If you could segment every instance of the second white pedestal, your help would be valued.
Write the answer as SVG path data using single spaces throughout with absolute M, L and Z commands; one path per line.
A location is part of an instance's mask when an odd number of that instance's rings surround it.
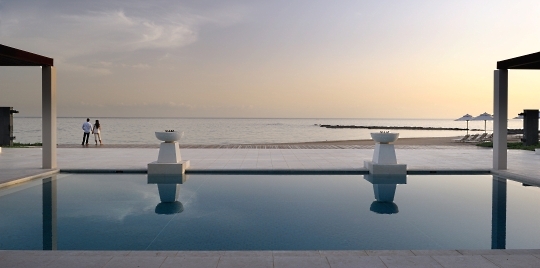
M 182 160 L 184 161 L 180 161 L 177 163 L 165 163 L 153 162 L 148 164 L 148 174 L 153 175 L 177 175 L 184 174 L 186 169 L 189 167 L 190 161 L 188 160 Z
M 364 161 L 364 167 L 369 170 L 369 173 L 375 175 L 381 174 L 382 175 L 386 174 L 387 175 L 403 175 L 407 173 L 406 168 L 406 164 L 378 164 L 374 163 L 371 161 Z
M 376 143 L 375 148 L 375 149 L 372 161 L 375 164 L 397 164 L 397 162 L 394 145 L 392 144 L 386 144 Z
M 164 142 L 160 144 L 160 148 L 157 163 L 179 163 L 181 160 L 181 156 L 178 142 L 174 141 L 175 142 Z

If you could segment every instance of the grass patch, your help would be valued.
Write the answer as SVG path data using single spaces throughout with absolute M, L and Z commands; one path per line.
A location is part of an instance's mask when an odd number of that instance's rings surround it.
M 36 147 L 41 147 L 42 145 L 43 144 L 39 142 L 37 143 L 21 143 L 15 142 L 14 141 L 13 146 L 4 146 L 7 148 L 19 148 Z
M 540 144 L 532 145 L 528 146 L 524 146 L 522 142 L 509 142 L 508 144 L 507 142 L 508 149 L 512 149 L 525 150 L 533 151 L 537 148 L 540 148 Z M 493 147 L 493 143 L 491 142 L 485 142 L 477 144 L 477 146 L 484 147 L 492 148 Z

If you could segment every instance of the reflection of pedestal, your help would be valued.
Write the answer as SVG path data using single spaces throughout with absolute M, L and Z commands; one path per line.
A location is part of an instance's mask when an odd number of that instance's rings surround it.
M 158 190 L 161 202 L 174 202 L 177 200 L 179 193 L 179 185 L 177 184 L 158 184 Z
M 180 188 L 180 184 L 183 184 L 187 179 L 187 174 L 175 175 L 164 175 L 148 174 L 147 179 L 147 184 L 157 184 L 160 198 L 161 202 L 175 202 L 178 197 Z
M 372 161 L 365 161 L 364 166 L 369 170 L 370 174 L 406 174 L 406 164 L 398 164 L 397 162 L 394 145 L 387 143 L 377 142 L 376 144 Z M 385 134 L 384 132 L 380 134 Z
M 397 184 L 407 184 L 407 175 L 364 175 L 364 179 L 368 181 L 373 184 L 374 195 L 376 200 L 382 202 L 392 202 L 394 199 Z
M 161 143 L 158 157 L 158 161 L 154 162 L 148 164 L 148 174 L 165 175 L 175 175 L 184 174 L 186 169 L 189 167 L 189 161 L 181 160 L 181 156 L 179 147 L 178 142 L 174 141 L 175 142 L 165 142 Z
M 148 174 L 148 184 L 157 184 L 161 203 L 156 206 L 155 213 L 168 215 L 182 212 L 184 209 L 182 203 L 177 201 L 179 195 L 180 185 L 184 183 L 187 179 L 187 175 L 183 174 L 179 175 L 164 175 Z
M 374 195 L 376 200 L 380 202 L 393 202 L 395 194 L 397 184 L 373 184 Z
M 365 179 L 373 184 L 374 196 L 376 200 L 371 204 L 370 209 L 372 211 L 379 214 L 394 214 L 399 212 L 398 206 L 393 202 L 394 200 L 397 184 L 406 184 L 406 175 L 364 175 Z

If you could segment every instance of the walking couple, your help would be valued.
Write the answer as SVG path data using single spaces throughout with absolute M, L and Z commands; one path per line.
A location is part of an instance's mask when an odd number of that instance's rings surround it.
M 95 124 L 92 126 L 88 117 L 85 123 L 83 123 L 82 128 L 84 132 L 82 145 L 88 145 L 88 141 L 90 133 L 94 134 L 95 142 L 97 146 L 97 141 L 99 140 L 101 146 L 102 142 L 100 134 L 101 132 L 101 126 L 99 122 L 99 120 L 95 120 Z

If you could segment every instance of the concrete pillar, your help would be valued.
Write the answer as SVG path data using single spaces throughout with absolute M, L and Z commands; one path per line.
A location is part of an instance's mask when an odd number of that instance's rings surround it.
M 508 109 L 508 69 L 494 70 L 494 125 L 493 148 L 493 170 L 507 170 L 507 131 Z
M 57 116 L 56 83 L 56 69 L 52 66 L 43 66 L 42 69 L 42 144 L 42 168 L 47 169 L 53 169 L 57 168 L 57 154 L 56 150 L 57 146 Z

